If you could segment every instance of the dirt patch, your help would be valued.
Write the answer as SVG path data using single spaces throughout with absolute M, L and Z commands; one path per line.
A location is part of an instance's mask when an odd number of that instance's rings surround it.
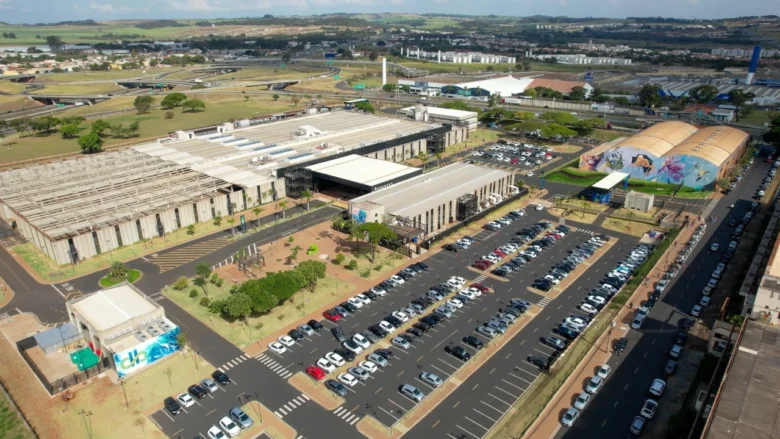
M 303 372 L 298 372 L 288 380 L 291 385 L 303 393 L 307 395 L 314 401 L 326 409 L 332 411 L 345 403 L 345 400 L 326 388 L 324 385 L 321 385 Z M 325 379 L 333 379 L 339 372 L 335 371 L 328 375 L 331 377 Z
M 600 225 L 606 229 L 642 238 L 649 230 L 657 230 L 661 227 L 645 223 L 612 218 L 607 218 Z

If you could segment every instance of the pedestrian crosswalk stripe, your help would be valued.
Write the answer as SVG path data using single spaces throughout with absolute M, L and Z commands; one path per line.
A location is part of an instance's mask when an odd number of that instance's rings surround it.
M 360 417 L 356 417 L 351 423 L 350 421 L 350 425 L 353 425 L 361 419 Z
M 275 415 L 280 418 L 283 418 L 283 415 L 280 414 L 278 410 L 274 412 Z
M 340 407 L 336 408 L 338 409 L 334 411 L 334 414 L 339 415 L 342 411 L 346 411 L 345 410 L 344 408 L 340 406 Z
M 306 400 L 302 398 L 300 396 L 293 399 L 300 404 L 302 404 L 306 402 Z M 298 401 L 299 399 L 300 397 L 300 401 Z
M 310 397 L 307 396 L 309 395 L 303 394 L 301 396 L 308 401 L 309 399 L 310 401 Z

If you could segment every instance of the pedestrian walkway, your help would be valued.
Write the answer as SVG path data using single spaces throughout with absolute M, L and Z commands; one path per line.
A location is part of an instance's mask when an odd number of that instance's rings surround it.
M 149 261 L 160 267 L 161 273 L 168 271 L 211 253 L 224 247 L 231 242 L 228 238 L 216 238 L 183 247 L 172 251 L 158 255 L 152 255 L 149 259 Z
M 262 353 L 254 357 L 256 359 L 269 368 L 283 379 L 287 379 L 294 374 L 285 367 L 264 353 Z
M 529 206 L 532 205 L 541 205 L 546 208 L 554 207 L 553 206 L 553 202 L 543 199 L 534 199 L 529 202 Z
M 243 354 L 227 362 L 217 369 L 224 373 L 225 372 L 236 366 L 244 361 L 249 360 L 250 356 Z
M 553 299 L 547 297 L 543 297 L 537 304 L 541 307 L 545 307 L 551 303 Z
M 274 411 L 274 414 L 281 419 L 285 416 L 289 414 L 294 410 L 309 401 L 310 399 L 306 394 L 302 394 L 299 396 L 297 396 L 288 402 L 278 409 Z
M 476 283 L 480 283 L 488 278 L 486 277 L 488 276 L 483 275 L 481 275 L 479 276 L 472 281 Z
M 358 422 L 361 418 L 358 416 L 353 414 L 349 411 L 345 409 L 341 406 L 334 411 L 334 414 L 349 424 L 349 425 L 353 425 Z

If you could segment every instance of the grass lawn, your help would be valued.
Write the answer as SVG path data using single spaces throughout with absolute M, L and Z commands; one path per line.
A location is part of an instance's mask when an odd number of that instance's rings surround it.
M 12 95 L 19 94 L 26 90 L 27 86 L 23 83 L 16 83 L 9 80 L 0 80 L 0 93 Z
M 124 88 L 112 82 L 99 82 L 101 83 L 83 84 L 59 83 L 52 83 L 48 84 L 41 90 L 35 92 L 58 95 L 83 94 L 103 94 L 123 90 Z
M 7 112 L 39 107 L 43 105 L 27 97 L 23 96 L 12 96 L 0 95 L 0 113 L 4 113 Z
M 763 127 L 763 123 L 769 122 L 770 116 L 774 113 L 770 111 L 754 110 L 753 113 L 747 116 L 740 119 L 739 123 L 746 125 Z
M 577 168 L 564 168 L 560 170 L 549 174 L 545 174 L 545 179 L 548 181 L 575 185 L 584 186 L 590 186 L 594 184 L 605 177 L 608 173 L 598 172 L 581 171 Z
M 233 118 L 238 119 L 288 110 L 292 108 L 288 100 L 275 102 L 268 96 L 253 96 L 250 100 L 245 102 L 240 94 L 232 95 L 233 100 L 226 100 L 226 95 L 199 93 L 197 97 L 207 102 L 206 111 L 195 113 L 185 113 L 179 108 L 173 110 L 175 117 L 169 120 L 164 119 L 165 110 L 155 109 L 144 115 L 138 115 L 132 112 L 103 119 L 112 124 L 121 123 L 128 125 L 138 119 L 141 123 L 140 136 L 135 139 L 116 139 L 109 137 L 105 139 L 104 148 L 119 144 L 135 144 L 166 136 L 169 132 L 221 123 Z M 76 139 L 62 139 L 57 133 L 46 136 L 25 137 L 6 142 L 11 149 L 4 149 L 0 157 L 0 163 L 5 163 L 65 153 L 76 152 L 80 150 Z M 86 106 L 56 114 L 60 118 L 78 114 L 87 114 L 111 108 L 131 106 L 133 98 L 119 98 L 121 101 L 94 108 Z M 86 133 L 91 122 L 87 121 L 82 124 Z M 164 97 L 157 96 L 157 104 Z M 214 102 L 210 99 L 219 99 L 219 102 Z
M 660 183 L 649 181 L 630 178 L 628 185 L 628 190 L 633 190 L 638 192 L 669 196 L 673 195 L 678 198 L 689 198 L 693 199 L 706 198 L 711 194 L 711 191 L 693 189 L 685 187 L 678 189 L 678 185 Z M 609 174 L 604 172 L 582 170 L 575 167 L 566 167 L 557 171 L 544 175 L 548 181 L 581 186 L 591 186 Z
M 602 224 L 603 227 L 607 229 L 634 236 L 641 237 L 650 230 L 658 229 L 658 227 L 649 224 L 613 218 L 607 218 Z
M 571 198 L 564 198 L 558 204 L 562 207 L 567 207 L 574 210 L 583 210 L 581 209 L 600 211 L 598 212 L 603 212 L 608 209 L 607 205 L 586 200 L 575 199 Z
M 0 392 L 0 437 L 7 439 L 31 439 L 34 437 L 24 425 L 17 413 L 4 393 Z
M 138 270 L 132 269 L 128 269 L 127 273 L 125 278 L 116 279 L 112 277 L 108 276 L 101 278 L 99 282 L 102 287 L 109 287 L 125 281 L 127 281 L 131 284 L 135 282 L 140 278 L 142 273 Z
M 189 297 L 191 288 L 179 291 L 169 287 L 163 290 L 163 294 L 228 340 L 240 348 L 244 347 L 274 332 L 313 311 L 339 298 L 348 296 L 354 289 L 353 285 L 326 274 L 326 278 L 319 282 L 314 292 L 303 290 L 295 295 L 294 301 L 289 301 L 275 308 L 267 314 L 247 318 L 247 326 L 237 321 L 231 322 L 209 312 L 207 308 L 200 305 L 199 301 L 204 297 L 202 290 L 196 289 L 198 295 L 194 298 Z M 219 288 L 211 284 L 206 287 L 209 298 L 213 300 L 227 297 L 232 284 L 224 281 L 223 287 Z
M 119 21 L 107 23 L 103 22 L 94 26 L 83 25 L 33 26 L 0 23 L 0 32 L 15 33 L 17 39 L 3 39 L 2 43 L 6 45 L 45 45 L 45 37 L 53 35 L 60 36 L 67 44 L 105 43 L 117 40 L 139 40 L 172 39 L 178 37 L 184 38 L 194 28 L 190 27 L 165 27 L 153 29 L 142 29 Z M 113 37 L 105 36 L 113 33 Z
M 263 80 L 292 79 L 300 79 L 313 75 L 310 73 L 300 72 L 284 68 L 276 67 L 259 67 L 254 66 L 250 67 L 246 67 L 238 71 L 205 78 L 204 81 L 224 81 L 232 79 L 240 80 L 255 79 Z
M 570 211 L 564 216 L 565 209 L 553 207 L 547 210 L 553 215 L 564 218 L 568 221 L 573 221 L 588 224 L 592 224 L 598 219 L 598 215 L 590 213 L 584 212 L 580 212 Z
M 85 386 L 78 386 L 66 412 L 64 403 L 52 404 L 48 414 L 39 414 L 48 417 L 59 425 L 59 430 L 62 438 L 87 438 L 83 417 L 79 414 L 82 410 L 91 411 L 92 437 L 97 438 L 125 437 L 162 439 L 166 436 L 148 419 L 147 412 L 154 406 L 161 403 L 165 397 L 185 392 L 188 386 L 208 376 L 214 369 L 201 358 L 197 367 L 190 353 L 174 353 L 165 359 L 132 376 L 125 381 L 124 389 L 128 397 L 129 410 L 126 406 L 121 385 L 111 383 L 107 377 Z M 168 376 L 167 371 L 173 372 Z
M 57 83 L 66 83 L 90 81 L 112 81 L 129 79 L 139 77 L 150 78 L 169 71 L 177 70 L 173 68 L 157 68 L 146 70 L 119 70 L 70 72 L 49 74 L 38 75 L 33 83 L 44 83 L 48 84 Z
M 658 212 L 659 208 L 654 207 L 647 213 L 632 209 L 620 208 L 615 210 L 615 215 L 622 216 L 631 216 L 634 218 L 651 221 L 654 217 L 657 212 Z
M 564 154 L 570 154 L 579 152 L 583 148 L 577 145 L 567 144 L 553 144 L 549 146 L 552 146 L 553 151 Z
M 591 135 L 593 138 L 597 139 L 602 142 L 609 142 L 621 137 L 625 136 L 625 133 L 623 133 L 616 131 L 600 129 L 595 129 Z

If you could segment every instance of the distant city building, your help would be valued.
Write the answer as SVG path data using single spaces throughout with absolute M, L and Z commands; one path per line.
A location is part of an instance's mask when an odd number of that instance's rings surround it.
M 462 64 L 516 64 L 516 57 L 490 54 L 485 54 L 477 52 L 454 52 L 428 51 L 418 48 L 401 48 L 401 55 L 406 57 L 447 63 Z
M 742 49 L 728 48 L 715 48 L 711 50 L 711 55 L 716 56 L 725 57 L 748 58 L 752 56 L 753 52 L 753 48 Z M 780 51 L 771 49 L 762 49 L 760 57 L 765 58 L 770 58 L 779 55 Z
M 631 65 L 633 60 L 625 58 L 603 57 L 589 57 L 584 54 L 532 54 L 530 51 L 526 53 L 526 57 L 542 61 L 553 59 L 556 59 L 558 63 L 565 64 L 611 65 Z

